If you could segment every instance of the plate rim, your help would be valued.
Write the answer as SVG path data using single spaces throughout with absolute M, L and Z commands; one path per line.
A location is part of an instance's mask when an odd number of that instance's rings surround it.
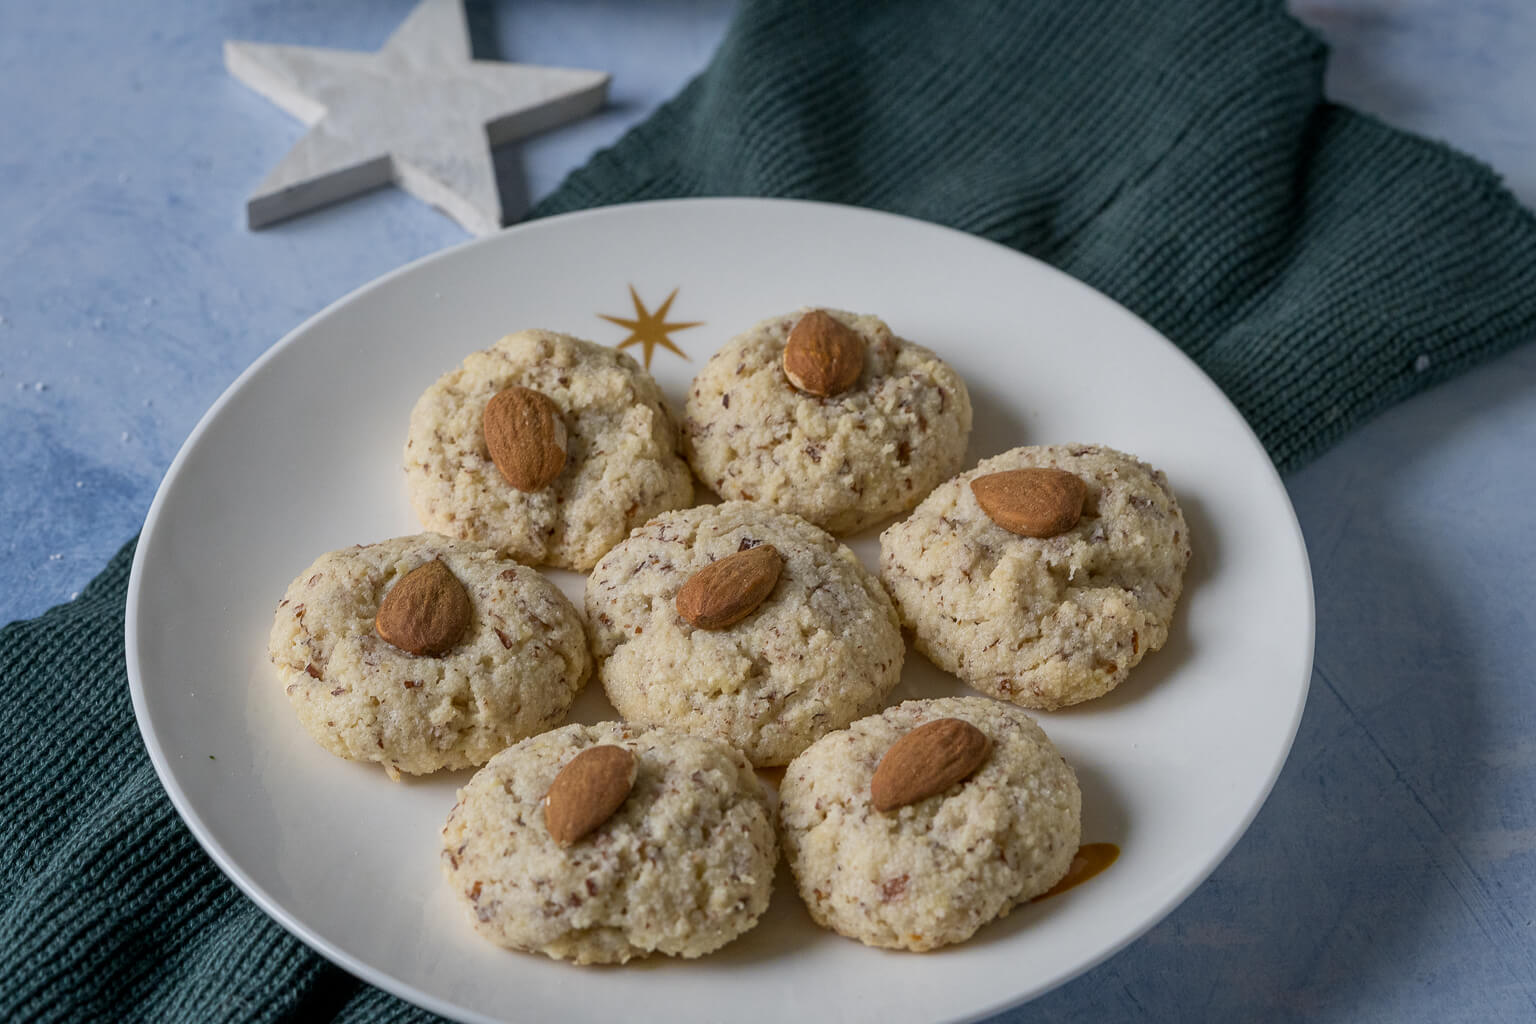
M 1210 877 L 1246 833 L 1271 794 L 1292 751 L 1311 686 L 1315 656 L 1316 620 L 1315 589 L 1305 537 L 1282 477 L 1245 416 L 1197 362 L 1141 316 L 1107 294 L 1039 258 L 978 235 L 921 218 L 865 207 L 812 200 L 741 196 L 673 198 L 607 205 L 526 221 L 418 257 L 345 293 L 292 328 L 241 371 L 201 416 L 166 469 L 145 516 L 133 558 L 125 598 L 125 665 L 135 722 L 161 786 L 188 830 L 225 877 L 277 924 L 310 949 L 356 977 L 414 1005 L 452 1020 L 497 1024 L 498 1020 L 421 990 L 335 946 L 292 915 L 241 870 L 196 811 L 177 780 L 145 706 L 144 683 L 139 661 L 139 599 L 144 583 L 146 538 L 152 538 L 162 509 L 187 460 L 228 403 L 274 358 L 319 324 L 353 302 L 425 266 L 480 247 L 504 244 L 507 238 L 552 229 L 572 222 L 654 207 L 745 206 L 800 207 L 902 222 L 909 227 L 945 233 L 961 243 L 995 250 L 1047 272 L 1060 285 L 1085 292 L 1137 321 L 1175 357 L 1183 361 L 1231 412 L 1267 469 L 1266 481 L 1283 502 L 1299 562 L 1304 595 L 1305 670 L 1276 760 L 1267 769 L 1267 779 L 1249 807 L 1187 881 L 1141 924 L 1073 968 L 1015 995 L 950 1020 L 974 1022 L 1022 1005 L 1072 981 L 1110 959 L 1162 922 Z

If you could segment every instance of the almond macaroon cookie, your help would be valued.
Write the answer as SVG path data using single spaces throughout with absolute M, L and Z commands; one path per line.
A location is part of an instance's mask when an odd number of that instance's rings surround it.
M 1046 891 L 1065 876 L 1080 843 L 1081 797 L 1075 774 L 1033 719 L 1022 710 L 981 696 L 908 701 L 822 738 L 790 763 L 778 791 L 781 839 L 800 894 L 816 923 L 871 946 L 924 951 L 967 940 L 982 926 Z
M 769 904 L 778 852 L 767 795 L 744 756 L 721 741 L 667 730 L 610 722 L 591 726 L 572 725 L 528 739 L 498 754 L 461 789 L 442 833 L 441 865 L 449 885 L 468 908 L 473 926 L 484 937 L 501 946 L 585 964 L 613 964 L 656 953 L 692 958 L 714 951 L 753 927 Z
M 665 513 L 640 528 L 602 559 L 588 580 L 584 601 L 600 678 L 611 702 L 625 720 L 665 725 L 720 738 L 742 750 L 756 766 L 781 766 L 820 736 L 878 709 L 899 679 L 905 649 L 894 607 L 880 584 L 847 547 L 798 516 L 755 503 L 731 502 Z
M 761 501 L 798 515 L 836 534 L 854 532 L 912 508 L 937 484 L 961 469 L 972 422 L 972 406 L 962 378 L 933 352 L 895 336 L 880 318 L 833 310 L 810 309 L 768 319 L 730 341 L 710 359 L 694 380 L 685 406 L 684 451 L 700 479 L 724 498 Z
M 679 430 L 656 382 L 626 353 L 545 330 L 529 330 L 506 336 L 489 349 L 469 355 L 461 367 L 444 375 L 420 397 L 413 412 L 403 458 L 412 506 L 426 529 L 491 545 L 521 561 L 585 571 L 634 527 L 660 512 L 692 503 L 692 475 L 678 452 Z
M 324 748 L 345 759 L 381 764 L 391 777 L 479 765 L 510 744 L 560 723 L 590 673 L 590 660 L 579 614 L 561 592 L 535 571 L 478 544 L 425 533 L 324 554 L 293 581 L 278 605 L 269 639 L 269 654 L 304 729 Z
M 913 629 L 916 649 L 978 690 L 1027 707 L 1051 710 L 1101 696 L 1116 687 L 1144 657 L 1165 644 L 1190 554 L 1188 528 L 1164 474 L 1131 456 L 1105 447 L 1083 444 L 1018 448 L 990 459 L 935 489 L 910 516 L 881 535 L 881 578 L 899 606 L 904 625 Z

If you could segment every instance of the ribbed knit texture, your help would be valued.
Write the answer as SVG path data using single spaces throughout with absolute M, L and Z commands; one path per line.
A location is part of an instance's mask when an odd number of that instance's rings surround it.
M 1275 3 L 1235 0 L 859 3 L 778 0 L 746 7 L 708 70 L 658 113 L 569 179 L 535 214 L 645 199 L 708 195 L 787 196 L 870 206 L 943 223 L 1030 253 L 1081 279 L 1138 313 L 1192 356 L 1240 408 L 1281 470 L 1294 469 L 1375 412 L 1519 342 L 1536 338 L 1536 219 L 1509 196 L 1492 172 L 1462 155 L 1322 100 L 1324 47 Z M 935 266 L 934 299 L 942 302 L 945 268 Z
M 1275 5 L 1239 0 L 845 3 L 766 0 L 743 9 L 709 69 L 656 115 L 574 175 L 536 214 L 649 198 L 737 194 L 805 197 L 886 208 L 969 230 L 1051 261 L 1137 311 L 1192 355 L 1241 407 L 1282 469 L 1295 466 L 1376 410 L 1536 334 L 1536 224 L 1480 165 L 1321 100 L 1322 48 Z M 161 791 L 134 724 L 124 675 L 123 612 L 131 545 L 72 603 L 0 631 L 0 893 L 0 1020 L 266 1020 L 417 1021 L 431 1018 L 322 962 L 241 896 L 199 849 Z M 933 267 L 935 301 L 943 301 L 946 267 Z

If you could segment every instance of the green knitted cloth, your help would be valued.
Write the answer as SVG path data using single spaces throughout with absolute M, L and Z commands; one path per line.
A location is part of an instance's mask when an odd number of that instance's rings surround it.
M 1536 222 L 1474 161 L 1322 101 L 1323 47 L 1274 4 L 1224 0 L 857 3 L 767 0 L 744 7 L 709 69 L 653 117 L 572 177 L 536 214 L 656 197 L 741 194 L 808 197 L 895 210 L 977 233 L 1048 260 L 1135 310 L 1192 355 L 1241 408 L 1281 468 L 1294 467 L 1381 408 L 1536 334 Z M 0 1020 L 132 1018 L 166 1021 L 301 1019 L 418 1020 L 428 1016 L 322 962 L 241 896 L 202 853 L 163 796 L 134 725 L 124 676 L 123 605 L 131 548 L 125 548 L 75 602 L 0 632 L 6 735 L 0 758 Z

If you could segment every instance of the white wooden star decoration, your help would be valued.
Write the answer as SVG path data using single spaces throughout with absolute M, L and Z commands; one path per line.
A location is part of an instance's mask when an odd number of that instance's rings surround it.
M 377 53 L 228 41 L 224 52 L 226 67 L 236 78 L 309 125 L 307 132 L 258 187 L 247 203 L 248 225 L 258 228 L 391 182 L 445 212 L 474 234 L 489 234 L 501 227 L 503 215 L 490 148 L 594 112 L 604 101 L 609 75 L 597 71 L 541 67 L 472 59 L 467 22 L 460 0 L 422 0 Z

